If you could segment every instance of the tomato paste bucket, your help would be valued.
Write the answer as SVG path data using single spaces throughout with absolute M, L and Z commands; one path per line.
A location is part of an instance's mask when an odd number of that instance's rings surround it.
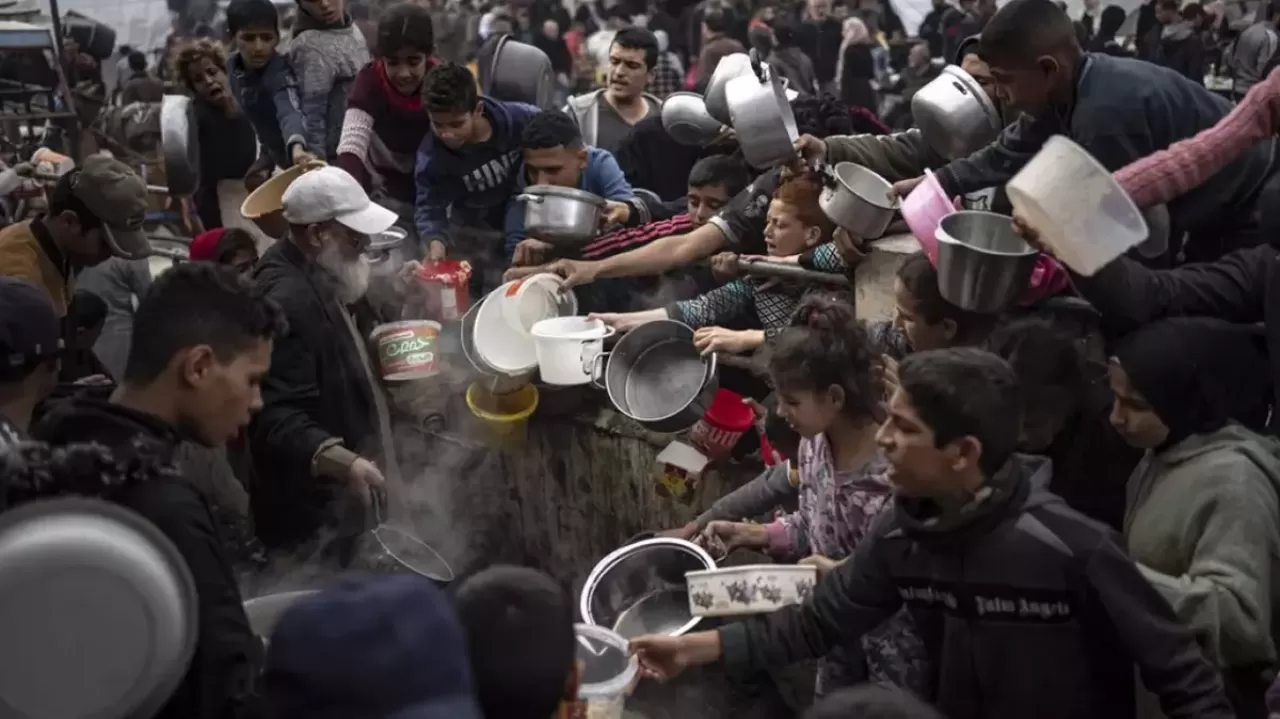
M 600 320 L 577 316 L 543 319 L 533 325 L 531 330 L 542 381 L 547 384 L 567 386 L 582 385 L 590 382 L 594 363 L 603 351 L 604 339 L 614 334 L 614 329 L 606 325 Z
M 371 339 L 375 345 L 382 379 L 395 382 L 422 379 L 439 373 L 438 356 L 436 346 L 441 326 L 437 322 L 424 320 L 395 322 L 381 325 L 372 332 Z
M 583 670 L 582 683 L 578 691 L 579 700 L 587 704 L 586 716 L 590 719 L 622 719 L 628 693 L 638 674 L 639 666 L 637 657 L 629 653 L 627 640 L 617 633 L 602 626 L 586 624 L 577 624 L 574 629 L 577 641 L 576 658 Z
M 740 439 L 754 425 L 755 417 L 753 410 L 744 400 L 741 395 L 726 389 L 718 389 L 709 408 L 702 418 L 689 429 L 688 440 L 709 458 L 713 460 L 721 458 L 729 454 Z
M 472 272 L 469 263 L 450 259 L 425 263 L 416 273 L 416 277 L 424 291 L 427 316 L 443 321 L 455 321 L 465 315 L 469 308 L 469 292 L 468 285 Z
M 954 207 L 934 173 L 926 168 L 924 180 L 904 198 L 901 207 L 901 213 L 909 228 L 932 263 L 936 265 L 938 253 L 936 231 L 942 219 L 955 211 Z
M 485 444 L 498 449 L 511 450 L 522 447 L 526 439 L 528 419 L 537 408 L 539 396 L 537 389 L 533 384 L 527 384 L 514 391 L 504 394 L 494 393 L 487 389 L 482 382 L 474 382 L 468 388 L 466 394 L 467 405 L 472 414 L 476 417 L 485 437 Z

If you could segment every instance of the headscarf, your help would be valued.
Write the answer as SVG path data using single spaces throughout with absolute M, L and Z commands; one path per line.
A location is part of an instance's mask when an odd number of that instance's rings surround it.
M 1136 391 L 1147 401 L 1170 431 L 1162 448 L 1171 446 L 1191 435 L 1215 432 L 1233 420 L 1253 430 L 1263 430 L 1267 419 L 1272 383 L 1269 364 L 1262 348 L 1265 340 L 1256 328 L 1205 318 L 1171 318 L 1145 326 L 1123 339 L 1116 348 L 1115 355 Z
M 872 40 L 868 29 L 863 21 L 856 17 L 849 17 L 844 20 L 842 27 L 842 41 L 837 59 L 836 78 L 838 83 L 843 77 L 843 66 L 846 50 L 851 46 L 859 44 L 870 44 Z

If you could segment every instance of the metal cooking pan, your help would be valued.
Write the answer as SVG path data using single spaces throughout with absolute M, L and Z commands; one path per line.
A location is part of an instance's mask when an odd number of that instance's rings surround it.
M 646 323 L 629 332 L 618 341 L 612 351 L 598 355 L 593 370 L 593 384 L 606 390 L 611 402 L 617 410 L 652 431 L 670 433 L 686 430 L 699 420 L 709 408 L 718 387 L 716 355 L 700 356 L 693 343 L 693 329 L 682 323 L 672 320 L 660 320 Z
M 192 98 L 182 95 L 163 95 L 160 120 L 162 152 L 169 194 L 173 196 L 189 196 L 198 189 L 200 168 L 198 141 L 196 131 L 194 104 Z
M 507 36 L 497 39 L 490 64 L 480 63 L 480 81 L 484 94 L 503 101 L 522 102 L 534 105 L 544 110 L 554 109 L 556 87 L 554 70 L 547 55 L 537 47 L 514 40 Z

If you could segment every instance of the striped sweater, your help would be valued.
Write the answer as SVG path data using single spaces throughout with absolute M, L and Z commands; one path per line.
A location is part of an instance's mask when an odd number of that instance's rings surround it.
M 413 102 L 397 93 L 385 80 L 383 73 L 379 71 L 381 60 L 375 60 L 360 70 L 355 79 L 348 101 L 337 152 L 339 166 L 356 178 L 367 191 L 380 193 L 395 200 L 411 205 L 415 202 L 414 172 L 418 149 L 430 129 L 429 119 L 418 98 Z

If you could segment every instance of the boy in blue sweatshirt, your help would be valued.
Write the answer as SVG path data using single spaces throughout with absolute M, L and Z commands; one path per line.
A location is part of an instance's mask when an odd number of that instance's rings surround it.
M 525 206 L 514 198 L 528 185 L 548 185 L 578 189 L 604 198 L 608 203 L 601 217 L 601 225 L 639 226 L 651 220 L 648 206 L 637 197 L 611 152 L 603 149 L 585 146 L 579 126 L 565 113 L 550 110 L 533 118 L 525 128 L 522 138 L 523 164 L 514 192 L 508 201 L 505 225 L 506 238 L 505 247 L 506 259 L 510 261 L 520 243 L 539 243 L 534 252 L 541 252 L 551 248 L 536 238 L 526 238 L 524 223 Z
M 231 90 L 238 103 L 252 124 L 264 151 L 250 174 L 269 173 L 272 166 L 286 168 L 295 163 L 315 160 L 306 143 L 304 121 L 299 106 L 296 79 L 288 60 L 275 51 L 280 39 L 277 11 L 269 0 L 232 0 L 226 11 L 228 32 L 234 37 L 236 50 L 228 60 L 228 73 Z
M 419 148 L 416 169 L 415 223 L 422 242 L 429 248 L 429 259 L 439 259 L 449 253 L 470 261 L 473 267 L 473 294 L 481 290 L 484 275 L 500 275 L 505 266 L 502 258 L 504 217 L 507 201 L 511 196 L 521 152 L 520 138 L 528 121 L 540 112 L 533 105 L 499 101 L 479 95 L 474 76 L 464 67 L 448 62 L 431 69 L 424 80 L 423 99 L 432 127 Z

